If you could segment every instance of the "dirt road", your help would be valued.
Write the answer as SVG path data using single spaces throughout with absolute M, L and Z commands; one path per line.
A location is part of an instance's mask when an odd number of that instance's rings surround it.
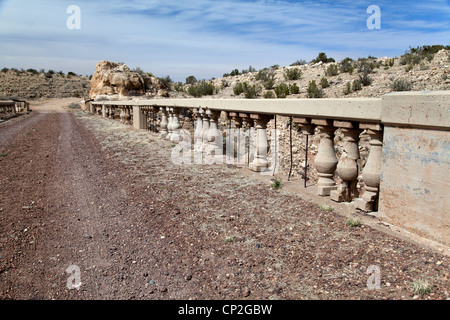
M 287 191 L 272 189 L 266 184 L 225 165 L 175 165 L 170 159 L 172 144 L 149 132 L 136 131 L 115 121 L 77 111 L 69 112 L 60 107 L 67 104 L 66 100 L 35 106 L 32 113 L 0 124 L 0 299 L 435 299 L 449 299 L 449 261 L 447 257 L 365 226 L 355 227 L 347 226 L 345 217 L 333 212 L 327 212 Z M 411 284 L 419 280 L 427 280 L 432 292 L 421 296 L 413 292 Z

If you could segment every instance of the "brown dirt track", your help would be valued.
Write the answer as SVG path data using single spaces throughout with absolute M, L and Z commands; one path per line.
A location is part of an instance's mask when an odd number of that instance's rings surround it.
M 58 107 L 67 104 L 67 100 L 48 103 L 55 107 L 35 106 L 32 113 L 0 124 L 0 299 L 413 299 L 449 299 L 449 260 L 447 256 L 382 232 L 366 225 L 351 227 L 345 224 L 346 218 L 338 213 L 322 211 L 317 206 L 288 191 L 271 189 L 268 185 L 243 173 L 241 169 L 218 165 L 174 165 L 170 159 L 172 143 L 159 139 L 154 133 L 136 131 L 115 121 L 79 112 L 67 112 Z M 81 286 L 79 290 L 66 288 L 69 265 L 77 265 L 81 271 Z M 381 289 L 369 291 L 367 267 L 377 265 L 381 271 Z M 415 297 L 410 285 L 418 279 L 426 279 L 432 286 L 433 293 Z

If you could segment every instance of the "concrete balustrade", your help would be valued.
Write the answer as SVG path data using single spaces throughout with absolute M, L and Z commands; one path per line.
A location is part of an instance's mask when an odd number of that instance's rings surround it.
M 21 114 L 22 112 L 26 112 L 26 113 L 30 112 L 30 105 L 28 102 L 20 100 L 13 99 L 11 100 L 0 101 L 0 118 L 6 119 L 17 115 L 17 114 Z
M 193 142 L 195 152 L 203 152 L 211 148 L 221 155 L 223 145 L 218 143 L 220 132 L 218 121 L 220 112 L 224 112 L 239 133 L 225 141 L 232 146 L 223 157 L 249 165 L 250 170 L 265 172 L 269 166 L 268 153 L 267 125 L 274 115 L 293 117 L 306 138 L 317 132 L 321 137 L 314 163 L 319 178 L 316 186 L 318 195 L 340 202 L 351 202 L 355 208 L 367 212 L 374 212 L 380 218 L 431 239 L 450 245 L 450 217 L 448 213 L 450 188 L 449 131 L 450 91 L 430 92 L 409 92 L 388 94 L 380 98 L 308 99 L 174 99 L 138 100 L 126 103 L 133 106 L 134 128 L 145 129 L 139 118 L 142 107 L 157 107 L 161 115 L 161 137 L 169 137 L 171 141 L 179 141 L 179 114 L 183 108 L 192 110 L 195 118 L 195 128 Z M 359 139 L 362 131 L 370 136 L 368 156 L 364 167 L 360 169 Z M 343 150 L 338 160 L 334 144 L 335 132 L 339 129 L 343 137 Z M 250 146 L 256 129 L 256 147 L 250 152 Z M 105 104 L 118 105 L 116 101 L 92 103 L 94 105 Z M 241 147 L 247 159 L 241 162 Z M 358 191 L 358 182 L 364 187 Z
M 15 103 L 14 101 L 0 101 L 0 118 L 7 118 L 15 114 L 16 114 L 16 110 Z

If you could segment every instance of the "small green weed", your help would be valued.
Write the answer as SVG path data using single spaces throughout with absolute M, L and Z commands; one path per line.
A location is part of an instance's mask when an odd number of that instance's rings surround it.
M 347 218 L 346 225 L 353 227 L 357 227 L 361 226 L 361 221 L 357 218 L 353 216 L 350 216 Z
M 421 280 L 417 280 L 412 283 L 412 289 L 415 294 L 423 296 L 424 295 L 432 292 L 432 287 L 429 283 L 428 281 L 420 279 Z
M 322 204 L 319 206 L 322 211 L 332 212 L 334 210 L 332 206 L 326 204 Z

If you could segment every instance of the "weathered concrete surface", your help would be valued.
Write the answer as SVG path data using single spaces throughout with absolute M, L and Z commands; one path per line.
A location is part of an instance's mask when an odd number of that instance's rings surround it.
M 449 119 L 450 103 L 450 92 L 434 92 L 392 93 L 383 97 L 383 113 L 382 120 L 384 124 L 383 160 L 381 176 L 379 217 L 391 223 L 405 228 L 422 236 L 450 245 L 450 216 L 448 212 L 450 205 L 450 123 Z
M 450 91 L 425 91 L 423 92 L 396 92 L 388 94 L 382 97 L 383 110 L 382 111 L 382 122 L 386 125 L 404 126 L 418 128 L 429 128 L 450 131 Z
M 382 100 L 378 98 L 360 98 L 338 99 L 329 98 L 325 99 L 164 99 L 140 100 L 139 105 L 150 105 L 178 107 L 202 108 L 206 108 L 218 110 L 262 114 L 270 114 L 304 116 L 318 118 L 340 119 L 373 122 L 380 122 L 382 109 Z
M 135 129 L 139 129 L 146 130 L 148 129 L 148 124 L 147 126 L 146 118 L 144 114 L 141 109 L 137 106 L 133 106 L 133 126 Z

